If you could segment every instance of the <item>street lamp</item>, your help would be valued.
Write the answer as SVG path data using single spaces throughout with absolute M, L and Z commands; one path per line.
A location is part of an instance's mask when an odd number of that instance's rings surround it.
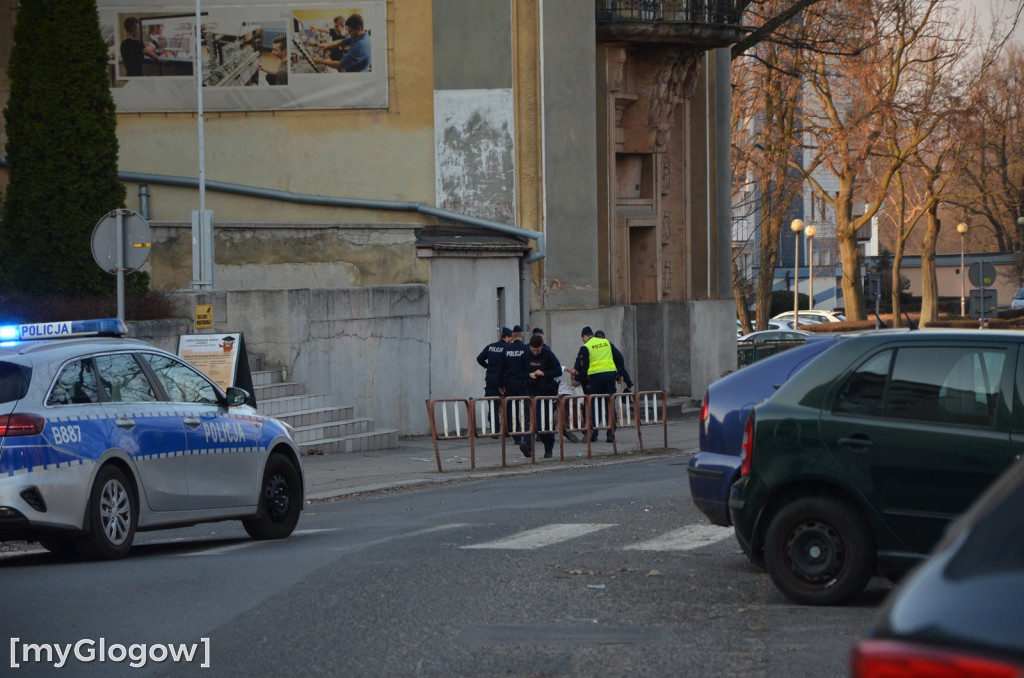
M 1018 278 L 1018 287 L 1024 285 L 1022 282 L 1022 277 L 1024 277 L 1022 258 L 1024 258 L 1024 242 L 1022 242 L 1022 229 L 1024 229 L 1024 216 L 1019 216 L 1016 221 L 1017 229 L 1017 247 L 1016 247 L 1018 254 L 1017 260 Z
M 968 226 L 964 223 L 959 223 L 956 228 L 957 232 L 961 235 L 961 265 L 960 269 L 961 275 L 961 316 L 966 316 L 965 287 L 964 254 L 965 252 L 965 247 L 964 243 L 966 234 L 968 230 Z
M 794 219 L 791 223 L 791 229 L 795 235 L 794 282 L 794 321 L 793 326 L 795 330 L 799 325 L 798 293 L 799 283 L 799 250 L 800 234 L 804 227 L 804 222 L 800 219 Z
M 805 234 L 808 241 L 809 280 L 809 309 L 813 310 L 814 306 L 813 285 L 813 239 L 816 234 L 817 230 L 813 223 L 806 226 Z

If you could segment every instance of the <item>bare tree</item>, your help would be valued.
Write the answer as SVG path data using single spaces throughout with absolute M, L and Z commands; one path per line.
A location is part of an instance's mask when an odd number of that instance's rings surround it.
M 975 34 L 973 22 L 963 20 L 955 9 L 936 1 L 928 10 L 929 28 L 920 23 L 919 38 L 908 42 L 900 89 L 895 99 L 879 108 L 885 122 L 883 142 L 878 146 L 884 183 L 887 168 L 899 164 L 890 186 L 889 198 L 894 208 L 885 215 L 892 228 L 895 247 L 892 270 L 893 286 L 892 306 L 895 326 L 901 324 L 900 270 L 907 243 L 917 224 L 924 222 L 927 231 L 922 241 L 922 321 L 931 322 L 937 318 L 937 284 L 933 267 L 939 224 L 937 213 L 939 203 L 953 195 L 946 191 L 965 168 L 964 159 L 969 153 L 969 137 L 960 130 L 971 110 L 965 103 L 971 100 L 979 80 L 991 64 L 991 58 L 982 59 L 981 67 L 967 68 L 970 47 Z M 908 155 L 903 150 L 908 146 L 912 149 Z
M 795 163 L 800 131 L 797 126 L 800 82 L 795 75 L 796 50 L 778 42 L 767 40 L 733 63 L 733 149 L 734 205 L 745 210 L 745 219 L 756 225 L 759 259 L 756 287 L 756 327 L 767 327 L 775 271 L 778 261 L 778 245 L 783 226 L 804 179 Z M 737 308 L 740 312 L 743 286 L 736 280 Z M 740 319 L 744 318 L 746 305 L 744 301 Z M 776 6 L 789 5 L 785 2 L 775 2 Z
M 977 112 L 971 123 L 982 145 L 969 167 L 961 191 L 965 195 L 951 201 L 969 217 L 972 228 L 984 228 L 989 232 L 1000 250 L 1021 249 L 1021 234 L 1016 225 L 1017 218 L 1024 215 L 1024 74 L 1024 56 L 1018 48 L 1011 46 L 1006 51 L 999 62 L 980 84 Z
M 837 57 L 807 52 L 802 67 L 810 95 L 803 122 L 816 153 L 813 165 L 824 167 L 834 179 L 834 186 L 825 185 L 812 174 L 810 184 L 835 211 L 837 236 L 842 262 L 842 287 L 847 318 L 864 319 L 865 308 L 861 278 L 862 256 L 856 235 L 881 210 L 891 183 L 916 149 L 928 140 L 939 119 L 930 107 L 938 83 L 927 75 L 932 60 L 946 67 L 951 59 L 940 47 L 944 26 L 941 16 L 949 0 L 856 0 L 852 2 L 831 0 L 818 4 L 811 20 L 832 30 L 837 21 L 846 26 L 844 56 Z M 864 196 L 870 169 L 873 191 Z M 855 214 L 854 203 L 864 203 L 864 212 Z

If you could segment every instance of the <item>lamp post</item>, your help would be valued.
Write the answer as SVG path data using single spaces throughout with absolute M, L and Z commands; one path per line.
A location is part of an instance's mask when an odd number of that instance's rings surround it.
M 813 282 L 813 239 L 816 234 L 817 230 L 813 224 L 809 224 L 806 228 L 805 233 L 808 243 L 809 282 L 809 309 L 814 310 Z
M 1022 230 L 1024 230 L 1024 216 L 1020 216 L 1016 219 L 1017 231 L 1017 247 L 1016 247 L 1018 254 L 1017 261 L 1018 277 L 1018 287 L 1024 285 L 1021 278 L 1024 278 L 1024 270 L 1021 269 L 1024 265 L 1024 242 L 1022 242 Z
M 804 228 L 804 222 L 800 219 L 794 219 L 791 223 L 791 229 L 795 235 L 794 280 L 794 329 L 799 326 L 798 290 L 799 286 L 799 250 L 800 234 Z
M 968 227 L 965 223 L 959 223 L 956 228 L 961 237 L 961 265 L 960 269 L 961 275 L 961 316 L 966 316 L 965 287 L 965 272 L 964 267 L 965 245 L 965 237 Z

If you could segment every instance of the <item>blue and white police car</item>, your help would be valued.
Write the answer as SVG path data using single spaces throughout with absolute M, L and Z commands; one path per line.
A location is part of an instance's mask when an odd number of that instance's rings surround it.
M 0 327 L 0 540 L 32 540 L 53 551 L 75 549 L 87 557 L 103 559 L 122 557 L 130 550 L 135 532 L 237 518 L 255 539 L 280 539 L 293 533 L 305 500 L 299 449 L 288 426 L 247 406 L 248 392 L 231 386 L 226 392 L 191 365 L 142 341 L 123 338 L 128 328 L 117 318 Z

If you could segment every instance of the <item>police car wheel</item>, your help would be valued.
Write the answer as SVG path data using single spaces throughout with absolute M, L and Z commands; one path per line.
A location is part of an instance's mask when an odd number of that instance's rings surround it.
M 282 454 L 273 454 L 269 459 L 266 466 L 259 500 L 260 504 L 260 515 L 255 518 L 243 521 L 243 527 L 252 538 L 261 540 L 285 538 L 290 535 L 296 526 L 301 508 L 300 501 L 300 479 L 298 469 Z
M 125 556 L 131 548 L 138 519 L 138 505 L 132 486 L 124 472 L 116 466 L 109 464 L 100 469 L 95 480 L 90 497 L 87 520 L 88 534 L 76 541 L 76 547 L 81 554 L 87 557 L 97 559 L 113 559 Z

